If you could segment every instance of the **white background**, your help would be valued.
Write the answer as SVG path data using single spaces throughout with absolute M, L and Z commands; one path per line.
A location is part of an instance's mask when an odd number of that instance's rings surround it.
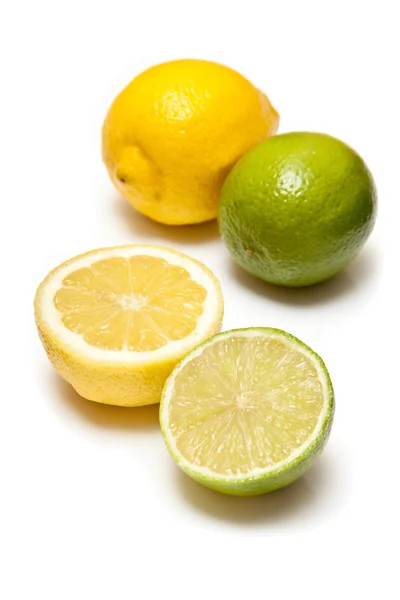
M 399 466 L 398 306 L 400 187 L 399 66 L 400 46 L 396 2 L 250 1 L 241 2 L 139 1 L 17 1 L 2 4 L 0 18 L 1 70 L 0 116 L 1 282 L 1 358 L 0 468 L 2 489 L 0 499 L 0 597 L 5 600 L 103 600 L 150 599 L 168 596 L 179 599 L 270 598 L 277 599 L 398 598 Z M 323 456 L 312 471 L 289 489 L 252 499 L 229 498 L 201 488 L 178 471 L 164 447 L 157 421 L 157 407 L 129 410 L 99 406 L 83 400 L 53 372 L 36 335 L 31 305 L 36 287 L 49 270 L 67 258 L 96 247 L 135 242 L 158 242 L 182 250 L 210 265 L 221 280 L 226 302 L 225 328 L 265 325 L 288 329 L 321 354 L 330 369 L 338 404 L 331 439 Z M 344 139 L 362 154 L 375 176 L 380 200 L 377 226 L 358 260 L 331 282 L 311 289 L 283 290 L 262 284 L 234 267 L 218 236 L 215 224 L 182 229 L 162 227 L 138 215 L 112 188 L 100 159 L 100 128 L 111 100 L 131 78 L 151 64 L 182 57 L 208 58 L 236 68 L 267 93 L 282 116 L 280 131 L 301 130 L 323 131 Z

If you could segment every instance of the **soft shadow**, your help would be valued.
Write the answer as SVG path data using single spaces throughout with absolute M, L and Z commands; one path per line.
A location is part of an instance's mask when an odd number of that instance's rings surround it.
M 322 512 L 326 512 L 326 505 L 324 508 L 324 500 L 329 497 L 334 486 L 334 473 L 325 457 L 316 463 L 308 473 L 290 486 L 265 495 L 253 497 L 235 497 L 212 491 L 196 483 L 176 468 L 177 486 L 185 501 L 197 511 L 205 514 L 219 521 L 226 521 L 238 525 L 267 524 L 282 521 L 286 522 L 294 519 L 315 518 Z
M 230 269 L 231 275 L 236 281 L 250 289 L 257 295 L 264 296 L 281 303 L 302 306 L 317 304 L 322 304 L 334 301 L 338 298 L 355 292 L 356 290 L 371 284 L 376 278 L 379 268 L 379 261 L 373 249 L 366 248 L 346 269 L 327 281 L 311 286 L 299 288 L 292 288 L 273 285 L 263 281 L 245 271 L 232 261 L 230 261 Z
M 143 238 L 156 238 L 163 239 L 171 243 L 184 243 L 195 244 L 214 239 L 219 237 L 217 221 L 215 220 L 196 225 L 178 226 L 164 225 L 151 220 L 135 210 L 126 200 L 119 196 L 115 196 L 113 201 L 114 209 L 114 214 L 126 224 L 127 224 L 132 235 L 138 238 L 138 242 L 143 240 Z
M 70 385 L 54 373 L 53 378 L 52 386 L 58 402 L 61 404 L 62 408 L 73 412 L 74 416 L 98 426 L 106 429 L 117 430 L 127 430 L 131 431 L 140 430 L 153 430 L 159 428 L 159 404 L 141 407 L 125 407 L 111 406 L 90 401 L 85 399 L 78 394 L 71 385 Z

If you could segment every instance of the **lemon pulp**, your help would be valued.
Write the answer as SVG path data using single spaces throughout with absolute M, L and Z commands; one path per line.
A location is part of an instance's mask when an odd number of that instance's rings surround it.
M 151 351 L 164 346 L 170 341 L 184 338 L 194 330 L 197 324 L 197 318 L 201 315 L 206 294 L 205 288 L 192 280 L 188 271 L 180 266 L 172 265 L 162 258 L 143 255 L 109 258 L 72 272 L 63 279 L 62 286 L 55 295 L 54 303 L 62 318 L 63 324 L 71 331 L 80 334 L 89 345 L 108 350 L 127 350 L 136 352 Z

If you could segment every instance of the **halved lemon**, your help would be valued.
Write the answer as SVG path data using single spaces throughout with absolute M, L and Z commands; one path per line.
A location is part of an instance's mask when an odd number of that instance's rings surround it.
M 322 450 L 329 436 L 334 412 L 334 393 L 328 372 L 321 358 L 298 339 L 283 331 L 270 328 L 250 328 L 222 333 L 206 341 L 187 355 L 176 367 L 165 384 L 160 407 L 160 422 L 165 441 L 171 455 L 184 472 L 203 485 L 227 494 L 248 496 L 262 494 L 288 485 L 305 473 Z
M 53 270 L 40 285 L 35 296 L 35 316 L 39 334 L 49 358 L 55 368 L 83 397 L 97 402 L 128 406 L 144 405 L 159 402 L 163 385 L 175 365 L 187 352 L 220 329 L 223 312 L 223 300 L 219 282 L 210 270 L 201 263 L 185 255 L 165 247 L 149 245 L 133 245 L 94 250 L 73 258 Z

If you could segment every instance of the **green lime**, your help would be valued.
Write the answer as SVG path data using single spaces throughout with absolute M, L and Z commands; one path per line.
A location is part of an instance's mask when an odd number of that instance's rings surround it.
M 219 206 L 219 224 L 221 236 L 237 263 L 251 273 L 271 283 L 289 286 L 306 286 L 331 278 L 353 260 L 367 239 L 374 225 L 377 199 L 373 178 L 366 165 L 359 155 L 343 142 L 328 135 L 300 132 L 279 135 L 262 142 L 243 157 L 233 168 L 224 183 Z
M 305 473 L 322 450 L 329 436 L 334 412 L 334 393 L 328 372 L 321 358 L 298 339 L 280 330 L 268 328 L 250 328 L 230 331 L 214 336 L 187 354 L 176 367 L 165 384 L 160 407 L 160 424 L 167 448 L 179 467 L 191 477 L 205 486 L 227 494 L 245 496 L 263 494 L 288 485 Z

